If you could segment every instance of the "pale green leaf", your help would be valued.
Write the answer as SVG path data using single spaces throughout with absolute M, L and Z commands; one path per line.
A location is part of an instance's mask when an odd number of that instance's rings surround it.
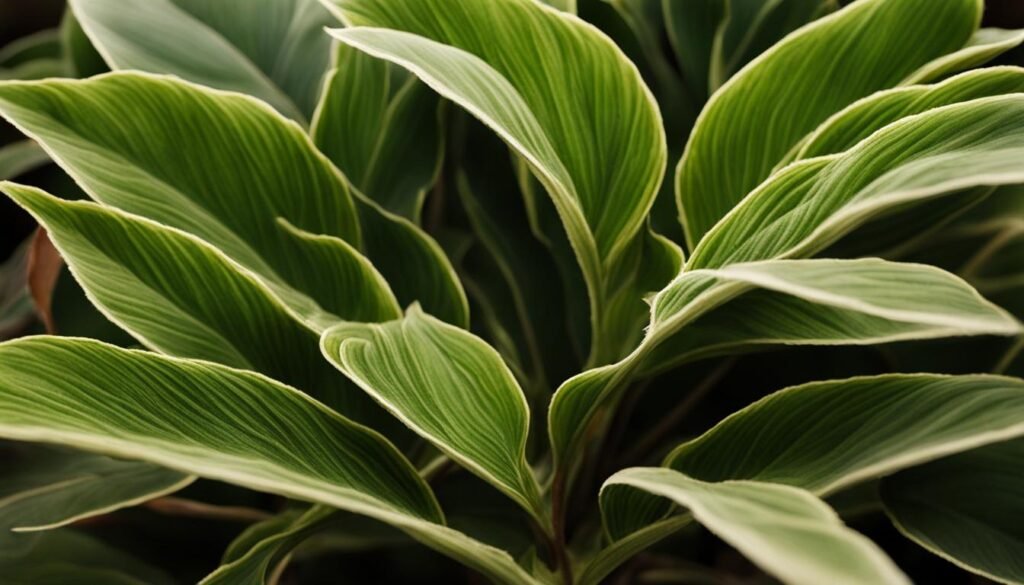
M 0 148 L 0 180 L 8 180 L 40 167 L 51 161 L 47 153 L 31 140 L 23 140 L 8 144 Z
M 977 27 L 982 9 L 980 0 L 954 0 L 938 3 L 928 0 L 861 0 L 792 34 L 761 55 L 726 83 L 710 100 L 698 120 L 678 168 L 676 179 L 677 196 L 688 242 L 692 248 L 713 225 L 769 175 L 772 169 L 800 139 L 837 111 L 876 91 L 896 85 L 921 65 L 964 46 Z
M 1024 169 L 1018 164 L 1024 154 L 1024 95 L 1015 94 L 982 98 L 938 108 L 892 123 L 843 153 L 799 161 L 775 173 L 718 223 L 701 241 L 688 261 L 687 269 L 719 267 L 736 262 L 812 255 L 870 220 L 945 196 L 1024 182 Z
M 498 582 L 516 584 L 535 582 L 504 553 L 443 526 L 443 516 L 431 491 L 404 457 L 377 433 L 349 421 L 300 392 L 262 376 L 208 363 L 163 357 L 145 352 L 123 350 L 85 339 L 35 337 L 0 343 L 0 435 L 8 438 L 59 443 L 91 451 L 151 462 L 179 471 L 354 512 L 394 525 L 423 543 L 470 566 Z
M 190 484 L 195 478 L 147 463 L 119 460 L 98 455 L 51 449 L 34 448 L 17 457 L 7 459 L 3 480 L 0 484 L 0 531 L 29 532 L 56 528 L 90 517 L 105 514 L 174 492 Z M 10 539 L 8 534 L 0 534 L 0 542 Z
M 224 564 L 201 581 L 201 585 L 263 585 L 269 582 L 268 578 L 286 561 L 294 549 L 312 535 L 320 531 L 335 519 L 335 512 L 331 508 L 323 506 L 314 506 L 304 511 L 288 511 L 249 528 L 236 542 L 240 541 L 247 544 L 250 539 L 257 538 L 256 542 L 244 550 L 229 550 Z
M 560 386 L 550 406 L 549 429 L 556 456 L 569 458 L 594 419 L 617 403 L 629 381 L 641 370 L 654 371 L 686 361 L 756 345 L 774 344 L 861 344 L 956 335 L 1016 335 L 1022 330 L 1019 322 L 983 298 L 965 282 L 950 274 L 930 266 L 888 262 L 876 259 L 846 260 L 821 259 L 817 260 L 780 260 L 730 265 L 720 269 L 686 271 L 653 298 L 648 334 L 638 348 L 618 363 L 581 373 Z
M 438 177 L 444 152 L 442 106 L 436 94 L 399 68 L 340 43 L 336 52 L 334 69 L 330 71 L 310 132 L 317 147 L 333 161 L 357 189 L 390 211 L 418 222 L 426 191 Z
M 1017 439 L 989 445 L 906 470 L 883 479 L 881 486 L 881 495 L 888 514 L 903 533 L 926 548 L 962 567 L 1000 582 L 1011 583 L 1024 583 L 1024 561 L 1020 554 L 1024 541 L 1024 507 L 1019 496 L 1024 486 L 1024 441 Z
M 995 28 L 983 28 L 976 31 L 965 47 L 923 66 L 904 80 L 903 84 L 923 83 L 940 80 L 948 76 L 983 64 L 1008 51 L 1020 46 L 1024 39 L 1024 30 L 1010 30 Z
M 394 287 L 397 298 L 406 304 L 418 300 L 440 317 L 462 325 L 466 319 L 465 299 L 452 269 L 435 242 L 408 221 L 393 216 L 348 189 L 343 176 L 314 146 L 302 130 L 253 98 L 204 88 L 170 78 L 136 73 L 115 73 L 83 81 L 50 81 L 35 83 L 11 83 L 0 86 L 0 113 L 34 139 L 97 201 L 197 235 L 258 275 L 297 312 L 304 315 L 319 312 L 308 301 L 343 319 L 364 311 L 344 295 L 337 295 L 341 275 L 324 272 L 316 262 L 295 260 L 323 256 L 323 241 L 310 241 L 281 226 L 279 218 L 306 232 L 343 239 L 349 246 L 334 246 L 335 253 L 352 256 L 344 262 L 367 266 L 353 249 L 361 251 Z
M 112 69 L 129 69 L 176 75 L 184 79 L 212 87 L 245 93 L 262 99 L 290 118 L 307 122 L 315 108 L 330 56 L 330 42 L 322 28 L 333 23 L 330 15 L 314 0 L 223 0 L 216 2 L 201 0 L 72 0 L 71 5 L 82 27 Z
M 551 196 L 583 271 L 591 304 L 592 361 L 601 362 L 616 358 L 608 332 L 623 330 L 609 324 L 623 308 L 610 306 L 612 294 L 631 284 L 614 278 L 637 268 L 633 258 L 628 267 L 616 265 L 629 250 L 637 248 L 646 217 L 656 195 L 665 164 L 666 146 L 658 111 L 637 70 L 607 37 L 570 14 L 553 10 L 531 0 L 471 0 L 454 4 L 440 0 L 385 2 L 378 0 L 332 0 L 329 4 L 354 28 L 331 31 L 334 36 L 347 44 L 407 68 L 443 96 L 455 102 L 493 129 L 524 159 Z M 633 313 L 642 312 L 642 305 L 635 303 Z
M 841 153 L 851 148 L 870 135 L 896 121 L 939 107 L 985 97 L 1024 92 L 1024 68 L 1006 66 L 987 68 L 958 75 L 938 84 L 902 87 L 880 92 L 858 101 L 831 117 L 808 136 L 795 156 L 796 160 Z
M 326 331 L 322 340 L 324 355 L 343 372 L 413 430 L 431 442 L 449 456 L 517 501 L 543 524 L 547 524 L 537 483 L 526 461 L 525 452 L 529 423 L 528 405 L 516 380 L 497 352 L 474 335 L 424 314 L 415 304 L 408 310 L 404 319 L 378 324 L 342 323 Z
M 690 511 L 695 519 L 746 556 L 761 568 L 786 583 L 797 585 L 886 583 L 910 584 L 909 580 L 881 550 L 867 538 L 846 527 L 831 508 L 807 491 L 789 486 L 753 481 L 735 481 L 711 483 L 696 480 L 678 472 L 661 468 L 631 468 L 617 473 L 608 479 L 602 488 L 602 509 L 612 513 L 618 502 L 619 490 L 635 489 L 666 498 Z

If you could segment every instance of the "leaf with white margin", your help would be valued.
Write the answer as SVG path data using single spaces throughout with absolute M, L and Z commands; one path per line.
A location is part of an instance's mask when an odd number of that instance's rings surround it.
M 71 7 L 81 26 L 112 70 L 128 69 L 170 74 L 207 86 L 244 93 L 262 99 L 290 118 L 306 124 L 316 105 L 323 77 L 328 69 L 331 43 L 323 32 L 324 27 L 333 24 L 330 14 L 314 0 L 127 0 L 70 0 Z
M 676 195 L 688 242 L 692 249 L 705 233 L 770 175 L 772 169 L 800 139 L 837 111 L 874 92 L 897 85 L 920 66 L 962 47 L 976 30 L 982 14 L 981 0 L 953 0 L 937 3 L 932 0 L 860 0 L 793 33 L 754 60 L 725 84 L 710 100 L 699 117 L 676 172 Z
M 537 481 L 527 463 L 525 453 L 529 424 L 528 404 L 515 378 L 496 350 L 471 333 L 444 323 L 422 312 L 418 305 L 412 305 L 403 319 L 379 324 L 342 323 L 326 331 L 322 338 L 323 353 L 328 360 L 408 426 L 456 461 L 518 502 L 544 526 L 548 524 Z
M 1016 93 L 1024 93 L 1024 68 L 1009 66 L 986 68 L 961 74 L 934 85 L 917 85 L 897 88 L 877 93 L 858 101 L 831 117 L 806 138 L 793 160 L 799 160 L 844 152 L 882 128 L 907 117 L 925 112 L 935 108 L 986 97 Z
M 147 461 L 179 471 L 365 515 L 397 527 L 428 546 L 454 558 L 498 582 L 511 584 L 536 583 L 505 553 L 443 526 L 443 515 L 432 492 L 410 463 L 378 433 L 356 424 L 296 390 L 260 375 L 203 362 L 164 357 L 143 351 L 125 350 L 87 339 L 33 337 L 0 343 L 0 437 L 54 443 L 116 456 Z
M 557 11 L 532 0 L 471 0 L 455 3 L 439 0 L 324 0 L 351 28 L 330 31 L 340 41 L 406 68 L 447 99 L 456 102 L 499 134 L 528 164 L 552 198 L 586 280 L 591 306 L 592 362 L 615 359 L 608 332 L 623 330 L 607 324 L 622 307 L 610 307 L 612 294 L 630 284 L 613 281 L 613 276 L 634 270 L 635 259 L 626 267 L 616 265 L 636 243 L 658 190 L 666 162 L 666 143 L 657 106 L 635 67 L 607 37 L 571 14 Z
M 1024 30 L 1011 30 L 995 28 L 983 28 L 976 31 L 965 47 L 960 50 L 940 58 L 924 66 L 904 80 L 903 84 L 916 84 L 939 80 L 955 73 L 979 66 L 1024 43 Z
M 960 453 L 883 478 L 880 493 L 887 513 L 901 532 L 930 551 L 966 569 L 1000 582 L 1009 583 L 1024 583 L 1024 560 L 1019 553 L 1024 543 L 1024 507 L 1019 496 L 1024 485 L 1024 439 L 1015 439 Z
M 990 303 L 959 278 L 934 267 L 872 259 L 849 260 L 815 259 L 811 260 L 779 260 L 730 265 L 720 269 L 686 271 L 653 298 L 648 336 L 632 354 L 616 364 L 587 371 L 566 381 L 556 392 L 549 412 L 549 431 L 556 459 L 571 459 L 592 422 L 618 402 L 629 380 L 644 370 L 653 371 L 686 359 L 696 359 L 714 350 L 736 350 L 745 345 L 782 344 L 856 344 L 962 335 L 1017 335 L 1022 326 L 1003 310 Z
M 288 302 L 298 297 L 310 297 L 325 311 L 345 319 L 354 308 L 345 296 L 337 297 L 335 284 L 316 264 L 294 260 L 324 251 L 280 225 L 279 218 L 308 233 L 336 237 L 350 245 L 336 248 L 340 255 L 361 251 L 393 286 L 396 296 L 404 303 L 419 301 L 440 317 L 460 325 L 467 321 L 466 299 L 448 261 L 432 239 L 408 221 L 389 214 L 348 187 L 344 178 L 301 129 L 261 102 L 247 96 L 205 88 L 170 77 L 139 73 L 114 73 L 82 81 L 15 82 L 0 84 L 0 114 L 37 141 L 94 200 L 195 234 L 260 276 Z
M 105 514 L 180 490 L 192 482 L 193 477 L 150 464 L 114 459 L 100 455 L 26 445 L 23 452 L 8 460 L 0 488 L 0 531 L 31 532 L 51 529 L 67 525 L 85 518 Z M 0 533 L 0 542 L 8 538 Z
M 418 223 L 427 190 L 436 180 L 440 172 L 444 155 L 443 106 L 436 94 L 405 71 L 340 43 L 334 53 L 334 66 L 328 75 L 310 132 L 318 149 L 329 157 L 347 177 L 353 186 L 390 211 Z
M 844 525 L 836 513 L 823 502 L 807 491 L 789 486 L 755 481 L 703 482 L 672 470 L 661 468 L 631 468 L 619 472 L 608 479 L 602 487 L 601 502 L 604 512 L 614 510 L 620 490 L 634 489 L 665 498 L 689 510 L 695 520 L 742 553 L 758 566 L 787 584 L 802 585 L 838 584 L 855 585 L 866 583 L 909 584 L 909 580 L 874 542 Z
M 703 238 L 687 262 L 687 269 L 714 268 L 733 263 L 810 256 L 871 220 L 922 203 L 969 190 L 1024 182 L 1024 170 L 1019 163 L 1024 153 L 1024 94 L 1012 94 L 982 98 L 937 108 L 893 123 L 843 153 L 796 162 L 774 174 L 739 204 Z

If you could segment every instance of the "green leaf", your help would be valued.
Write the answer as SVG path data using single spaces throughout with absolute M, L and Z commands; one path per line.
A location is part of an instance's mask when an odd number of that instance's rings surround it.
M 52 529 L 90 517 L 105 514 L 174 492 L 190 484 L 194 478 L 150 464 L 112 459 L 104 456 L 52 449 L 35 448 L 7 463 L 3 482 L 0 486 L 0 531 L 28 532 Z M 7 535 L 0 534 L 0 540 L 6 539 Z
M 318 353 L 319 329 L 297 318 L 259 279 L 198 238 L 154 222 L 93 203 L 63 201 L 33 188 L 6 183 L 1 189 L 37 218 L 94 304 L 108 317 L 148 347 L 171 355 L 209 360 L 240 368 L 253 369 L 294 385 L 326 401 L 349 416 L 361 420 L 382 414 L 359 390 L 338 376 Z
M 47 164 L 51 160 L 46 152 L 31 140 L 21 140 L 0 147 L 0 180 L 8 180 Z
M 728 0 L 661 0 L 667 32 L 681 70 L 683 79 L 694 98 L 702 102 L 710 96 L 710 68 L 718 31 L 722 26 L 726 16 Z
M 45 29 L 16 39 L 0 48 L 0 67 L 7 68 L 15 67 L 39 59 L 52 59 L 59 58 L 61 54 L 59 31 L 55 29 Z
M 72 0 L 70 4 L 82 27 L 112 69 L 129 69 L 176 75 L 184 79 L 212 87 L 245 93 L 262 99 L 290 118 L 303 122 L 309 119 L 316 105 L 330 56 L 330 41 L 322 29 L 332 23 L 331 15 L 314 0 L 236 0 L 211 3 L 204 0 Z
M 507 555 L 443 526 L 443 516 L 430 489 L 398 451 L 375 432 L 355 424 L 302 393 L 260 375 L 208 363 L 162 357 L 146 352 L 123 350 L 85 339 L 35 337 L 0 343 L 0 435 L 14 439 L 59 443 L 82 449 L 146 461 L 188 473 L 358 513 L 398 527 L 420 541 L 505 584 L 534 583 Z
M 612 306 L 611 296 L 629 284 L 616 281 L 615 274 L 637 269 L 635 256 L 626 267 L 617 265 L 630 250 L 635 250 L 664 171 L 666 147 L 658 111 L 637 70 L 608 38 L 571 15 L 548 8 L 530 0 L 471 0 L 454 4 L 440 0 L 385 2 L 378 0 L 332 0 L 338 13 L 352 28 L 330 31 L 339 41 L 407 68 L 446 98 L 456 102 L 499 134 L 528 164 L 552 198 L 584 274 L 591 305 L 593 361 L 605 361 L 615 352 L 605 347 L 616 328 L 607 324 L 621 308 Z M 599 94 L 600 100 L 584 98 Z
M 614 513 L 622 489 L 635 489 L 666 498 L 688 509 L 695 519 L 723 540 L 736 548 L 762 569 L 786 583 L 808 585 L 827 583 L 891 583 L 910 584 L 909 580 L 881 550 L 867 538 L 846 527 L 832 509 L 808 491 L 788 486 L 752 481 L 709 483 L 696 480 L 674 471 L 660 468 L 631 468 L 617 473 L 605 482 L 601 492 L 602 508 L 607 513 Z
M 1021 463 L 1024 459 L 1024 441 L 1016 439 L 971 450 L 903 471 L 882 480 L 881 493 L 887 512 L 901 532 L 931 551 L 964 568 L 1000 582 L 1011 583 L 1024 582 L 1024 563 L 1019 553 L 1024 542 L 1024 528 L 1020 521 L 1024 514 L 1019 495 L 1024 482 Z
M 310 241 L 281 226 L 279 218 L 306 232 L 339 238 L 350 246 L 334 245 L 334 253 L 351 256 L 343 261 L 370 270 L 354 249 L 360 250 L 395 287 L 395 294 L 404 304 L 418 300 L 440 317 L 462 325 L 466 319 L 465 299 L 451 267 L 434 241 L 409 222 L 386 213 L 359 195 L 350 193 L 342 175 L 314 146 L 302 130 L 253 98 L 203 88 L 167 77 L 133 73 L 115 73 L 90 80 L 3 84 L 0 88 L 0 113 L 39 143 L 97 201 L 197 235 L 255 273 L 301 314 L 318 312 L 304 297 L 309 296 L 325 311 L 347 320 L 364 310 L 336 291 L 350 287 L 332 272 L 327 279 L 319 264 L 295 259 L 323 257 L 325 240 Z
M 525 451 L 529 425 L 528 405 L 514 377 L 497 352 L 472 334 L 426 315 L 414 304 L 403 319 L 380 324 L 342 323 L 325 332 L 322 341 L 324 356 L 414 431 L 428 440 L 449 456 L 517 501 L 543 525 L 547 524 L 536 481 L 526 461 Z
M 292 550 L 335 519 L 335 512 L 331 508 L 323 506 L 314 506 L 304 511 L 295 510 L 286 512 L 251 527 L 235 542 L 247 543 L 252 538 L 259 538 L 255 543 L 243 550 L 229 549 L 224 564 L 201 581 L 202 585 L 226 584 L 231 585 L 264 585 L 281 564 L 286 562 Z
M 983 6 L 979 0 L 952 0 L 937 5 L 929 0 L 890 2 L 886 0 L 862 0 L 799 30 L 758 57 L 717 92 L 702 112 L 677 170 L 676 182 L 677 196 L 688 242 L 692 248 L 714 224 L 769 175 L 772 169 L 800 139 L 835 112 L 876 91 L 897 85 L 917 68 L 966 44 L 977 27 Z M 926 11 L 930 18 L 919 17 Z
M 556 457 L 570 459 L 585 433 L 601 412 L 614 408 L 632 377 L 644 370 L 651 372 L 694 359 L 764 344 L 861 344 L 956 335 L 1017 335 L 1022 327 L 1012 316 L 984 299 L 961 279 L 931 266 L 888 262 L 876 259 L 846 260 L 819 259 L 815 260 L 780 260 L 730 265 L 720 269 L 686 271 L 653 298 L 650 324 L 645 339 L 635 351 L 618 363 L 579 374 L 561 385 L 552 402 L 549 417 L 549 430 Z
M 945 376 L 922 374 L 897 374 L 804 384 L 779 391 L 732 415 L 705 434 L 676 448 L 666 459 L 666 465 L 695 478 L 710 481 L 745 479 L 790 484 L 824 496 L 865 480 L 882 476 L 947 455 L 1024 435 L 1024 380 L 988 375 Z
M 998 56 L 1019 46 L 1024 42 L 1024 30 L 1008 30 L 996 28 L 983 28 L 976 31 L 965 47 L 960 50 L 940 58 L 923 66 L 904 80 L 903 84 L 922 83 L 939 80 L 952 74 L 984 64 Z
M 60 25 L 61 33 L 62 53 L 68 69 L 69 76 L 83 78 L 104 73 L 110 71 L 103 58 L 96 50 L 70 8 L 66 8 Z
M 1006 66 L 987 68 L 958 75 L 938 84 L 902 87 L 876 93 L 855 103 L 831 117 L 806 138 L 801 147 L 795 154 L 795 160 L 824 156 L 844 152 L 882 128 L 902 119 L 940 107 L 986 97 L 1017 93 L 1021 93 L 1024 88 L 1024 68 Z
M 418 223 L 427 190 L 435 181 L 440 171 L 444 152 L 442 109 L 440 101 L 430 89 L 398 68 L 341 43 L 337 49 L 334 69 L 329 73 L 310 133 L 318 148 L 331 159 L 348 178 L 353 186 L 390 211 Z
M 1024 174 L 1018 163 L 1024 151 L 1024 95 L 1014 94 L 976 99 L 939 108 L 895 122 L 844 153 L 800 161 L 777 172 L 735 208 L 702 239 L 689 260 L 686 269 L 713 268 L 733 263 L 774 258 L 809 256 L 875 218 L 941 197 L 1024 181 Z

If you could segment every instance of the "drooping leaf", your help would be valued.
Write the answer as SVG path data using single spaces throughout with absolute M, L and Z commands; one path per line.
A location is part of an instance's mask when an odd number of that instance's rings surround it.
M 844 525 L 834 511 L 811 493 L 795 487 L 755 481 L 737 481 L 710 483 L 696 480 L 676 471 L 660 468 L 631 468 L 617 473 L 607 480 L 602 488 L 602 507 L 606 518 L 615 512 L 621 490 L 635 489 L 666 498 L 690 511 L 695 519 L 769 573 L 786 583 L 802 585 L 818 585 L 822 583 L 891 583 L 910 584 L 909 580 L 874 543 Z
M 889 1 L 885 0 L 865 0 L 855 3 L 794 33 L 761 55 L 734 77 L 710 100 L 698 120 L 678 168 L 676 179 L 677 196 L 688 242 L 693 247 L 713 225 L 769 175 L 773 167 L 804 136 L 832 114 L 873 92 L 896 85 L 923 64 L 962 47 L 976 30 L 981 14 L 980 0 L 954 0 L 937 4 L 928 0 Z M 927 12 L 930 18 L 920 18 L 921 12 Z
M 65 202 L 33 188 L 6 183 L 2 190 L 37 217 L 94 304 L 107 316 L 145 345 L 171 355 L 203 359 L 241 368 L 257 370 L 315 395 L 359 421 L 379 410 L 360 391 L 340 378 L 318 353 L 319 328 L 298 317 L 258 279 L 206 243 L 181 231 L 89 202 Z
M 641 370 L 654 371 L 689 360 L 763 344 L 860 344 L 955 335 L 1015 335 L 1022 329 L 1015 319 L 987 301 L 963 281 L 934 267 L 889 262 L 876 259 L 848 260 L 780 260 L 731 265 L 715 270 L 695 270 L 684 272 L 652 300 L 651 325 L 643 342 L 634 352 L 616 364 L 584 372 L 567 381 L 557 390 L 549 415 L 549 433 L 557 457 L 570 457 L 598 413 L 613 407 L 621 397 L 627 382 Z
M 88 80 L 6 84 L 0 87 L 0 113 L 39 143 L 97 201 L 193 233 L 257 274 L 300 311 L 307 295 L 328 312 L 343 318 L 361 309 L 337 294 L 337 274 L 328 279 L 317 264 L 295 258 L 318 257 L 324 248 L 280 226 L 279 217 L 302 231 L 343 239 L 350 247 L 334 246 L 334 253 L 354 255 L 350 263 L 365 264 L 352 249 L 361 250 L 393 286 L 398 299 L 404 303 L 419 301 L 440 317 L 462 325 L 466 319 L 465 299 L 452 269 L 435 242 L 409 222 L 386 213 L 356 193 L 351 195 L 342 175 L 314 146 L 302 130 L 259 102 L 248 97 L 210 90 L 170 78 L 136 73 L 116 73 Z
M 201 581 L 202 585 L 224 584 L 229 585 L 264 585 L 281 563 L 285 562 L 294 548 L 333 521 L 336 512 L 327 506 L 314 506 L 304 511 L 295 510 L 285 512 L 266 521 L 253 526 L 239 538 L 247 544 L 250 536 L 254 539 L 258 533 L 261 537 L 255 543 L 243 550 L 229 550 L 222 566 Z
M 986 97 L 1016 93 L 1021 93 L 1024 88 L 1024 68 L 1006 66 L 986 68 L 961 74 L 935 85 L 908 86 L 880 92 L 858 101 L 828 119 L 809 136 L 795 155 L 795 160 L 824 156 L 844 152 L 875 132 L 896 121 L 940 107 Z
M 413 430 L 431 442 L 449 456 L 517 501 L 544 525 L 546 521 L 537 483 L 526 461 L 525 452 L 529 423 L 528 405 L 516 380 L 497 352 L 472 334 L 431 317 L 414 304 L 403 319 L 380 324 L 341 323 L 325 332 L 322 342 L 325 357 Z
M 605 346 L 612 331 L 623 330 L 606 324 L 620 308 L 609 307 L 611 294 L 629 284 L 613 281 L 614 274 L 636 269 L 633 257 L 628 269 L 616 265 L 629 250 L 635 250 L 664 169 L 666 148 L 658 111 L 637 70 L 605 36 L 571 16 L 529 0 L 472 0 L 455 4 L 437 1 L 335 0 L 333 4 L 341 17 L 354 28 L 331 31 L 336 38 L 354 47 L 407 68 L 442 95 L 460 105 L 498 133 L 524 159 L 551 196 L 586 279 L 591 306 L 593 361 L 605 361 L 616 352 Z
M 181 489 L 193 481 L 193 477 L 146 463 L 113 459 L 105 456 L 38 447 L 33 447 L 18 456 L 8 459 L 0 487 L 0 542 L 11 539 L 9 531 L 28 532 L 57 528 L 89 517 L 108 513 L 121 508 L 131 506 Z
M 59 443 L 82 449 L 147 461 L 173 469 L 361 514 L 396 526 L 418 540 L 478 570 L 497 582 L 513 584 L 535 582 L 504 553 L 443 526 L 443 516 L 431 491 L 401 454 L 377 433 L 349 421 L 300 392 L 262 376 L 208 363 L 162 357 L 146 352 L 123 350 L 85 339 L 35 337 L 0 343 L 0 435 L 8 438 Z
M 1001 582 L 1010 583 L 1024 582 L 1024 563 L 1019 553 L 1024 543 L 1024 528 L 1020 521 L 1024 513 L 1019 495 L 1024 485 L 1021 463 L 1024 459 L 1024 441 L 1015 439 L 964 452 L 900 472 L 882 480 L 880 492 L 887 512 L 901 532 L 931 551 L 967 569 Z
M 439 175 L 444 150 L 440 100 L 431 90 L 398 68 L 341 43 L 336 50 L 335 64 L 325 83 L 325 89 L 312 124 L 311 135 L 318 148 L 333 161 L 357 189 L 392 212 L 418 222 L 426 192 Z
M 801 161 L 783 168 L 760 186 L 705 235 L 689 259 L 687 269 L 712 268 L 738 262 L 787 257 L 807 257 L 873 219 L 945 196 L 1024 181 L 1024 173 L 1017 163 L 1024 151 L 1024 95 L 1013 94 L 978 99 L 942 107 L 893 123 L 844 153 Z
M 81 26 L 112 69 L 129 69 L 176 75 L 184 79 L 212 87 L 245 93 L 262 99 L 290 118 L 303 122 L 309 120 L 316 105 L 323 77 L 328 69 L 330 43 L 322 28 L 333 23 L 329 13 L 315 0 L 242 0 L 211 2 L 197 0 L 72 0 L 71 5 Z
M 940 58 L 923 66 L 908 77 L 902 84 L 923 83 L 940 80 L 949 75 L 981 65 L 993 59 L 1003 53 L 1018 47 L 1024 40 L 1024 30 L 1009 30 L 994 28 L 983 28 L 976 31 L 965 47 L 955 52 Z

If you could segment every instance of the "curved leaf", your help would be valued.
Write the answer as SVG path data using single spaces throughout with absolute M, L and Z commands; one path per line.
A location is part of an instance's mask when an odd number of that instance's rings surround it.
M 526 461 L 525 452 L 529 423 L 528 405 L 516 380 L 497 352 L 472 334 L 426 315 L 414 304 L 403 319 L 380 324 L 342 323 L 325 332 L 322 341 L 324 356 L 413 430 L 430 441 L 448 455 L 513 498 L 544 525 L 545 517 L 537 483 Z
M 889 583 L 910 584 L 909 580 L 873 542 L 845 526 L 833 510 L 809 492 L 788 486 L 754 481 L 736 481 L 713 483 L 698 481 L 678 472 L 661 468 L 632 468 L 618 472 L 606 481 L 601 492 L 602 507 L 606 510 L 616 507 L 619 489 L 635 489 L 666 498 L 688 509 L 695 519 L 769 573 L 786 583 L 809 585 L 828 583 L 860 584 L 865 583 Z
M 797 160 L 840 153 L 849 149 L 875 132 L 894 122 L 935 108 L 985 97 L 1024 92 L 1024 68 L 1007 66 L 987 68 L 962 74 L 935 85 L 902 87 L 877 93 L 858 101 L 831 117 L 814 131 L 805 141 L 795 156 Z
M 1024 512 L 1019 495 L 1024 485 L 1024 475 L 1021 463 L 1024 459 L 1024 440 L 1016 439 L 971 450 L 903 471 L 882 480 L 880 492 L 887 512 L 901 532 L 931 551 L 964 568 L 1000 582 L 1011 583 L 1024 582 L 1024 563 L 1019 553 L 1024 543 L 1024 528 L 1020 521 Z
M 106 585 L 170 585 L 176 582 L 163 571 L 150 566 L 100 540 L 70 529 L 62 529 L 34 535 L 29 547 L 12 550 L 6 545 L 0 555 L 0 571 L 9 585 L 93 585 L 100 582 Z
M 48 155 L 36 144 L 30 140 L 23 140 L 0 147 L 0 180 L 8 180 L 47 164 L 50 160 Z
M 904 80 L 903 84 L 922 83 L 941 79 L 949 75 L 981 65 L 1008 51 L 1020 46 L 1024 39 L 1024 30 L 1008 30 L 996 28 L 983 28 L 976 31 L 965 47 L 923 66 Z
M 634 352 L 618 363 L 579 374 L 561 385 L 550 406 L 549 430 L 556 457 L 569 457 L 599 412 L 615 406 L 629 380 L 642 370 L 654 371 L 686 361 L 742 348 L 747 345 L 780 344 L 859 344 L 954 335 L 1017 335 L 1022 329 L 1018 322 L 953 275 L 929 266 L 888 262 L 876 259 L 848 260 L 779 260 L 730 265 L 720 269 L 686 271 L 652 299 L 651 322 L 643 342 Z
M 440 0 L 385 2 L 378 0 L 332 0 L 336 10 L 353 28 L 331 31 L 336 38 L 354 47 L 407 68 L 443 96 L 459 104 L 495 131 L 526 161 L 551 196 L 584 274 L 591 305 L 593 361 L 606 361 L 614 352 L 606 347 L 610 332 L 622 329 L 605 325 L 621 308 L 611 307 L 613 294 L 629 284 L 614 281 L 615 273 L 636 270 L 634 258 L 625 266 L 615 265 L 636 243 L 657 192 L 665 165 L 666 147 L 658 111 L 637 70 L 608 38 L 573 16 L 528 0 L 471 0 L 454 4 Z
M 937 4 L 929 0 L 862 0 L 799 30 L 758 57 L 722 87 L 708 103 L 697 122 L 678 167 L 676 179 L 677 198 L 688 241 L 692 248 L 720 218 L 769 175 L 772 169 L 801 138 L 834 113 L 870 93 L 896 85 L 923 64 L 964 46 L 979 24 L 982 5 L 979 0 L 953 0 Z
M 332 23 L 331 15 L 314 0 L 237 0 L 210 2 L 203 0 L 71 0 L 71 5 L 83 29 L 111 68 L 173 74 L 184 79 L 212 87 L 245 93 L 262 99 L 290 118 L 303 122 L 309 119 L 317 102 L 323 77 L 328 69 L 330 42 L 322 29 Z
M 326 311 L 345 319 L 361 309 L 336 293 L 339 285 L 313 262 L 296 262 L 294 258 L 317 257 L 323 248 L 281 227 L 279 217 L 305 232 L 337 237 L 363 252 L 392 284 L 401 302 L 419 301 L 442 318 L 461 324 L 466 320 L 465 298 L 451 267 L 434 241 L 408 222 L 387 214 L 357 194 L 350 194 L 343 176 L 314 146 L 302 130 L 253 98 L 207 89 L 167 77 L 135 73 L 115 73 L 83 81 L 50 81 L 35 83 L 10 83 L 0 86 L 0 114 L 36 140 L 97 201 L 196 234 L 260 276 L 301 313 L 306 294 Z M 349 262 L 365 263 L 356 254 Z M 382 240 L 390 242 L 386 249 L 378 244 Z
M 335 68 L 329 73 L 310 133 L 318 148 L 334 162 L 356 188 L 392 212 L 418 222 L 426 191 L 435 181 L 440 171 L 444 152 L 442 106 L 437 96 L 425 86 L 399 69 L 340 43 L 335 54 Z
M 499 582 L 513 584 L 534 582 L 507 554 L 443 526 L 442 514 L 430 489 L 398 451 L 375 432 L 355 424 L 295 390 L 259 375 L 207 363 L 162 357 L 145 352 L 123 350 L 85 339 L 35 337 L 0 343 L 0 435 L 14 439 L 59 443 L 87 450 L 143 460 L 188 473 L 358 513 L 394 525 L 425 544 L 455 558 Z
M 800 161 L 777 172 L 735 208 L 702 239 L 689 260 L 686 269 L 713 268 L 736 262 L 812 255 L 871 219 L 946 195 L 967 192 L 972 189 L 1024 182 L 1024 172 L 1018 163 L 1024 151 L 1024 94 L 988 97 L 945 106 L 893 123 L 844 153 Z
M 26 455 L 7 462 L 3 482 L 0 488 L 0 530 L 12 530 L 16 532 L 29 532 L 56 528 L 90 517 L 104 514 L 174 492 L 190 484 L 194 478 L 150 464 L 112 459 L 104 456 L 50 449 L 32 449 Z M 7 537 L 0 535 L 0 541 Z

